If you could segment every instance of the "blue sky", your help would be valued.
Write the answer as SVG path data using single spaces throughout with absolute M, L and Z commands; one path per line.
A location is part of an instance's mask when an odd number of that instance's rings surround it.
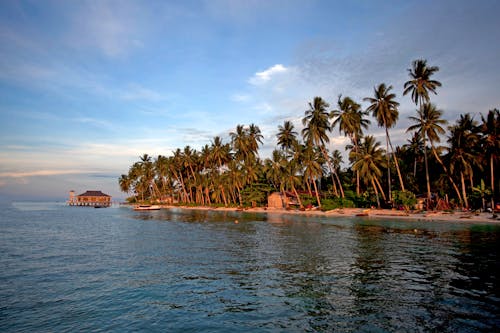
M 169 155 L 173 150 L 188 145 L 198 150 L 218 134 L 228 142 L 228 134 L 238 124 L 256 123 L 266 138 L 260 154 L 265 158 L 275 146 L 276 128 L 286 120 L 292 120 L 300 130 L 300 120 L 313 96 L 321 96 L 333 106 L 339 94 L 348 95 L 359 101 L 372 94 L 373 87 L 382 82 L 393 85 L 401 105 L 399 123 L 391 132 L 397 145 L 407 140 L 408 117 L 416 110 L 402 90 L 412 60 L 422 58 L 441 69 L 435 77 L 444 84 L 433 100 L 451 122 L 464 112 L 477 114 L 499 106 L 500 60 L 500 1 L 258 1 L 254 0 L 160 1 L 6 1 L 0 3 L 0 197 L 19 199 L 65 199 L 69 190 L 100 189 L 116 197 L 122 197 L 116 181 L 142 153 Z M 347 140 L 334 131 L 330 148 L 343 150 Z M 383 132 L 373 124 L 369 132 L 382 138 Z

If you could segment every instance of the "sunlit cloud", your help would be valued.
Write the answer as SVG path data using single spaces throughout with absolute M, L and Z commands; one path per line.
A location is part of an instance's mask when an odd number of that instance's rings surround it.
M 23 172 L 0 172 L 0 177 L 7 178 L 21 178 L 41 176 L 46 176 L 63 175 L 72 174 L 91 173 L 97 171 L 80 170 L 74 169 L 76 170 L 39 170 Z
M 249 79 L 249 83 L 254 85 L 258 85 L 263 84 L 271 80 L 273 76 L 277 75 L 278 74 L 288 72 L 286 71 L 290 70 L 281 64 L 277 64 L 263 71 L 255 73 L 255 75 Z

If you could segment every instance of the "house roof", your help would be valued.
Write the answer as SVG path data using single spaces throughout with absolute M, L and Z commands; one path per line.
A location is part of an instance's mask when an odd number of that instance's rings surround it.
M 89 190 L 84 193 L 77 196 L 79 197 L 84 196 L 85 196 L 100 197 L 98 196 L 110 197 L 110 196 L 100 191 L 89 191 Z

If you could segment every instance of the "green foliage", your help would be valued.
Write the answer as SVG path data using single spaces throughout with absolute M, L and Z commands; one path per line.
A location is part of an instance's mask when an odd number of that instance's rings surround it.
M 259 183 L 251 186 L 245 187 L 241 192 L 242 199 L 243 205 L 247 207 L 252 206 L 265 206 L 267 202 L 267 198 L 272 189 L 271 185 Z
M 359 197 L 354 191 L 345 191 L 345 199 L 346 199 L 353 203 L 353 207 L 364 208 L 370 208 L 373 203 L 371 199 L 369 191 L 367 191 L 363 192 Z
M 410 191 L 393 191 L 393 200 L 395 204 L 399 206 L 400 205 L 404 207 L 405 211 L 408 211 L 414 207 L 414 206 L 417 202 L 416 197 L 414 193 Z
M 352 208 L 356 207 L 355 203 L 352 201 L 346 198 L 328 198 L 322 200 L 322 210 L 325 211 L 331 210 L 339 208 Z

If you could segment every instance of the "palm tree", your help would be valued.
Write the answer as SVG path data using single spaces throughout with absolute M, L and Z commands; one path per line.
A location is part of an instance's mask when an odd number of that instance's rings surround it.
M 406 131 L 417 131 L 424 139 L 424 149 L 425 147 L 425 138 L 427 137 L 431 145 L 431 149 L 436 159 L 442 167 L 456 192 L 458 198 L 461 203 L 463 202 L 460 192 L 449 172 L 448 169 L 439 156 L 433 142 L 440 142 L 440 136 L 446 132 L 441 125 L 446 125 L 447 121 L 441 118 L 443 112 L 435 107 L 435 105 L 426 102 L 417 112 L 417 117 L 410 116 L 409 119 L 416 124 L 411 126 Z
M 309 180 L 310 183 L 312 183 L 319 208 L 321 208 L 321 204 L 319 192 L 316 183 L 316 179 L 320 179 L 323 174 L 323 170 L 322 165 L 324 161 L 321 159 L 322 154 L 319 148 L 312 145 L 306 145 L 302 153 L 302 161 L 304 169 L 304 174 L 305 178 Z
M 439 70 L 439 67 L 435 66 L 427 66 L 427 60 L 421 59 L 413 61 L 412 68 L 408 69 L 409 75 L 411 79 L 404 84 L 404 88 L 403 95 L 411 94 L 412 101 L 421 108 L 424 102 L 430 102 L 429 92 L 436 94 L 436 89 L 441 86 L 441 82 L 431 79 L 431 76 Z M 424 149 L 424 161 L 426 173 L 427 195 L 430 203 L 431 195 L 428 165 L 426 147 L 426 142 L 425 133 L 421 131 Z
M 483 150 L 486 154 L 489 160 L 490 170 L 490 178 L 491 194 L 492 194 L 491 201 L 492 209 L 494 212 L 496 195 L 495 190 L 495 164 L 498 158 L 498 155 L 500 151 L 500 112 L 497 108 L 489 111 L 485 118 L 481 115 L 482 122 L 480 126 L 482 134 L 482 144 Z
M 296 144 L 297 140 L 297 136 L 298 132 L 294 131 L 294 126 L 291 121 L 284 121 L 283 127 L 282 125 L 278 126 L 278 132 L 276 136 L 277 138 L 277 142 L 280 147 L 288 153 L 293 147 Z
M 314 147 L 318 147 L 324 158 L 328 163 L 328 156 L 326 151 L 325 144 L 329 142 L 329 138 L 326 132 L 331 130 L 329 119 L 329 114 L 327 110 L 329 106 L 321 97 L 314 97 L 313 103 L 309 103 L 309 109 L 305 111 L 305 116 L 302 120 L 304 127 L 302 131 L 302 135 L 306 144 Z M 338 178 L 338 176 L 329 163 L 330 171 Z M 342 197 L 345 197 L 341 183 L 339 183 Z
M 257 125 L 253 124 L 250 124 L 248 128 L 248 142 L 250 150 L 250 152 L 254 154 L 257 157 L 258 153 L 259 144 L 263 144 L 262 143 L 263 136 L 260 129 Z
M 418 132 L 414 132 L 411 138 L 407 140 L 408 143 L 403 146 L 405 149 L 411 152 L 414 158 L 413 169 L 413 177 L 416 177 L 417 169 L 417 161 L 421 161 L 421 157 L 423 149 L 424 149 L 422 140 L 422 136 Z
M 440 82 L 435 80 L 431 80 L 431 76 L 440 70 L 438 66 L 427 66 L 427 60 L 421 59 L 412 62 L 412 68 L 408 69 L 409 75 L 411 79 L 404 84 L 403 96 L 411 93 L 411 100 L 417 105 L 421 105 L 425 102 L 430 102 L 429 92 L 436 94 L 436 89 L 442 86 Z
M 374 136 L 366 136 L 362 141 L 358 151 L 351 151 L 350 156 L 356 161 L 353 165 L 353 171 L 360 171 L 360 176 L 366 185 L 371 184 L 375 192 L 378 206 L 380 209 L 380 202 L 377 187 L 381 188 L 380 184 L 378 180 L 382 175 L 382 168 L 385 168 L 384 155 L 384 150 L 380 147 L 380 143 L 375 141 Z M 382 194 L 385 201 L 385 196 L 382 190 Z
M 358 151 L 358 144 L 360 139 L 363 134 L 363 129 L 367 129 L 370 122 L 369 120 L 364 118 L 367 114 L 367 112 L 363 111 L 360 105 L 347 96 L 342 99 L 342 95 L 339 95 L 337 104 L 339 109 L 331 111 L 330 117 L 334 118 L 331 128 L 339 127 L 339 133 L 343 133 L 350 138 L 354 146 L 354 150 Z M 359 177 L 359 172 L 356 172 L 356 183 L 357 185 L 356 190 L 358 196 L 360 194 Z
M 473 165 L 476 164 L 480 167 L 478 152 L 474 151 L 474 148 L 479 144 L 479 137 L 476 133 L 477 124 L 469 114 L 460 115 L 460 118 L 455 125 L 448 127 L 450 133 L 448 138 L 449 148 L 450 170 L 451 174 L 458 169 L 462 188 L 462 196 L 466 208 L 469 208 L 465 183 L 465 176 L 468 175 L 471 182 L 471 189 L 474 187 L 473 182 Z
M 397 121 L 399 114 L 398 109 L 399 103 L 395 101 L 396 94 L 390 93 L 392 86 L 385 87 L 387 86 L 383 82 L 379 86 L 374 88 L 374 97 L 367 97 L 362 100 L 369 102 L 370 104 L 366 111 L 372 112 L 372 116 L 376 118 L 379 126 L 385 128 L 386 136 L 386 150 L 388 153 L 390 145 L 392 155 L 393 155 L 402 191 L 405 191 L 404 185 L 399 166 L 398 160 L 395 154 L 390 138 L 388 129 L 394 127 Z M 389 200 L 392 200 L 391 187 L 391 182 L 389 162 L 389 154 L 386 154 L 387 158 L 388 184 Z

